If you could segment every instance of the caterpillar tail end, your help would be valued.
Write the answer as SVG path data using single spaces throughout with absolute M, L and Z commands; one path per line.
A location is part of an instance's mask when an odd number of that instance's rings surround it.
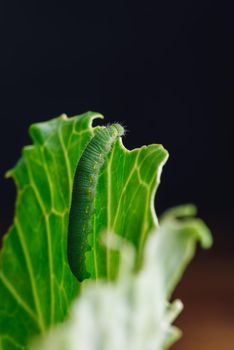
M 85 279 L 89 279 L 91 276 L 91 274 L 85 270 L 84 266 L 79 265 L 79 261 L 76 265 L 74 262 L 74 257 L 70 256 L 69 252 L 68 255 L 68 260 L 70 269 L 72 273 L 80 283 L 84 281 Z

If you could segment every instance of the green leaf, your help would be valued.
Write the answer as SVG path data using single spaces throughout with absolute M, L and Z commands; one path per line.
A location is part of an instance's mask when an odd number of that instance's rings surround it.
M 25 349 L 31 335 L 42 333 L 52 325 L 63 320 L 67 314 L 72 301 L 78 293 L 79 285 L 69 269 L 67 258 L 67 233 L 69 209 L 71 201 L 72 185 L 75 168 L 83 150 L 96 131 L 91 125 L 94 118 L 102 118 L 100 114 L 90 112 L 80 116 L 68 119 L 65 115 L 53 120 L 33 125 L 29 130 L 34 144 L 24 148 L 22 157 L 14 169 L 7 173 L 14 179 L 17 186 L 17 197 L 14 222 L 5 237 L 0 257 L 0 347 L 4 350 Z M 161 169 L 167 157 L 167 153 L 159 144 L 130 151 L 126 150 L 119 141 L 114 147 L 100 175 L 95 203 L 95 210 L 92 233 L 89 237 L 92 249 L 87 255 L 87 265 L 93 278 L 104 276 L 113 277 L 117 272 L 118 255 L 102 247 L 99 242 L 99 235 L 104 230 L 112 231 L 132 241 L 140 254 L 148 232 L 158 226 L 153 204 L 154 196 L 159 180 Z
M 121 253 L 121 267 L 119 278 L 113 282 L 87 282 L 80 297 L 74 305 L 71 317 L 65 323 L 33 343 L 31 350 L 75 350 L 79 349 L 92 350 L 145 350 L 149 349 L 160 350 L 168 349 L 181 335 L 180 330 L 171 325 L 181 311 L 183 306 L 181 302 L 177 300 L 170 304 L 168 300 L 168 294 L 175 288 L 176 283 L 194 254 L 196 243 L 211 242 L 212 238 L 209 230 L 201 220 L 193 218 L 184 219 L 181 206 L 170 211 L 170 215 L 166 216 L 157 232 L 148 237 L 144 250 L 143 263 L 140 271 L 134 273 L 132 269 L 134 265 L 134 252 L 131 245 L 121 241 L 115 237 L 109 243 L 110 247 L 116 247 Z M 190 211 L 191 207 L 183 206 L 184 212 Z M 174 215 L 180 213 L 180 221 Z
M 118 270 L 118 261 L 119 257 L 117 253 L 111 252 L 109 248 L 104 247 L 101 241 L 97 238 L 102 231 L 113 232 L 132 242 L 137 249 L 139 260 L 141 256 L 147 234 L 158 226 L 157 218 L 155 214 L 154 203 L 155 192 L 160 180 L 160 176 L 162 168 L 168 156 L 164 148 L 160 145 L 156 145 L 144 146 L 140 148 L 129 151 L 123 146 L 121 140 L 114 145 L 113 149 L 101 171 L 97 188 L 97 194 L 95 200 L 95 205 L 96 210 L 93 219 L 93 230 L 89 237 L 92 250 L 86 254 L 87 258 L 87 267 L 93 278 L 97 278 L 103 276 L 112 279 L 116 274 Z
M 202 220 L 194 217 L 197 211 L 195 205 L 182 205 L 177 207 L 169 209 L 162 215 L 160 222 L 160 229 L 158 233 L 158 242 L 156 254 L 158 258 L 157 263 L 163 271 L 164 289 L 168 298 L 169 298 L 179 280 L 180 280 L 184 270 L 195 254 L 196 242 L 199 241 L 203 249 L 207 249 L 211 247 L 212 243 L 212 236 L 209 229 Z

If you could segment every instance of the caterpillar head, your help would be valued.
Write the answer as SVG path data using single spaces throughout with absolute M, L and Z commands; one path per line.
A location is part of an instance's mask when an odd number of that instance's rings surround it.
M 124 135 L 125 132 L 124 127 L 117 123 L 115 123 L 110 126 L 115 133 L 117 133 L 117 137 L 118 135 L 119 137 Z

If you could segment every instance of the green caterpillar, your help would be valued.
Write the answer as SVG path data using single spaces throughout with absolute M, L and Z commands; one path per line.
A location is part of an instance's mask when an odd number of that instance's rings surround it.
M 117 139 L 124 134 L 124 128 L 119 124 L 113 124 L 99 130 L 86 147 L 78 163 L 75 173 L 73 185 L 71 208 L 70 208 L 68 232 L 68 260 L 72 272 L 80 282 L 91 276 L 86 270 L 85 261 L 85 253 L 89 248 L 87 236 L 90 232 L 91 226 L 91 220 L 94 208 L 94 201 L 98 179 L 99 172 L 104 163 L 107 156 L 111 150 L 112 146 Z

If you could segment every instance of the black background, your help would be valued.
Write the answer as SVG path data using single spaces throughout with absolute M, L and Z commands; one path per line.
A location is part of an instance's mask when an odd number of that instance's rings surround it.
M 0 174 L 0 199 L 1 233 L 3 234 L 12 219 L 15 194 L 14 186 L 10 180 L 3 179 L 4 173 L 16 163 L 23 145 L 30 143 L 27 130 L 31 123 L 46 120 L 63 113 L 73 115 L 92 110 L 104 113 L 107 122 L 118 121 L 127 126 L 128 132 L 124 142 L 129 148 L 152 143 L 162 143 L 169 151 L 170 157 L 162 175 L 162 181 L 156 201 L 159 212 L 170 206 L 186 202 L 194 202 L 200 210 L 200 214 L 208 223 L 216 236 L 225 238 L 232 230 L 233 214 L 233 136 L 232 121 L 234 114 L 234 54 L 233 47 L 234 27 L 232 2 L 196 1 L 156 1 L 152 2 L 108 1 L 14 1 L 1 1 L 0 8 L 0 157 L 1 161 Z

